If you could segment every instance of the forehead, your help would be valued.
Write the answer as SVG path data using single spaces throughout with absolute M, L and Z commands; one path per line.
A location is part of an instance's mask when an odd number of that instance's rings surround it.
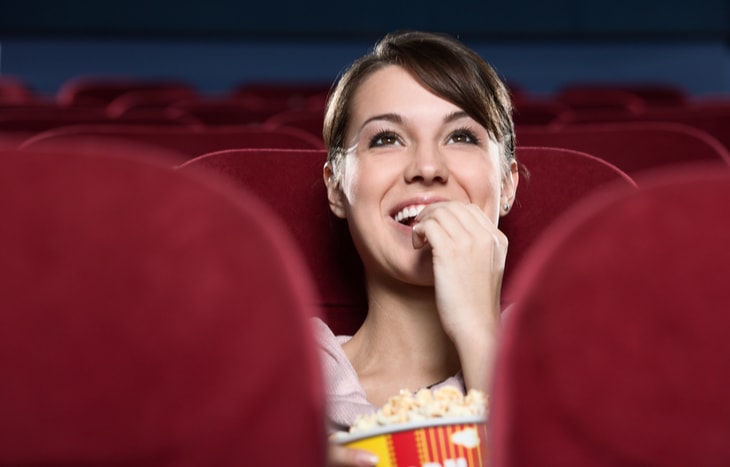
M 353 97 L 351 112 L 354 124 L 373 115 L 384 113 L 397 113 L 405 117 L 421 117 L 433 114 L 443 115 L 461 110 L 458 106 L 440 97 L 427 88 L 409 72 L 405 69 L 396 65 L 389 65 L 374 72 L 362 81 Z

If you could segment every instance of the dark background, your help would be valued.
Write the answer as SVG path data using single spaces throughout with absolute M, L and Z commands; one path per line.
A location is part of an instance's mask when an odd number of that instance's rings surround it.
M 455 34 L 482 54 L 509 79 L 536 93 L 550 93 L 572 80 L 666 81 L 678 84 L 697 94 L 728 92 L 728 49 L 730 0 L 669 1 L 651 0 L 591 1 L 587 0 L 443 1 L 424 0 L 348 2 L 342 1 L 235 1 L 213 0 L 192 3 L 180 1 L 44 1 L 0 0 L 0 73 L 19 75 L 44 92 L 52 92 L 67 79 L 78 74 L 118 74 L 185 79 L 210 92 L 222 92 L 234 83 L 258 79 L 331 81 L 349 61 L 366 50 L 381 34 L 396 29 L 423 29 Z
M 313 2 L 285 0 L 263 1 L 208 0 L 203 2 L 126 0 L 122 1 L 4 1 L 0 11 L 0 30 L 4 36 L 43 36 L 165 38 L 316 39 L 336 40 L 371 39 L 395 28 L 413 28 L 437 30 L 476 39 L 520 40 L 551 39 L 614 39 L 618 40 L 679 38 L 688 39 L 724 38 L 728 36 L 728 2 L 724 0 L 675 1 L 661 0 L 622 0 L 602 1 L 572 0 L 517 0 L 500 2 L 479 0 L 443 1 L 423 0 L 351 2 L 328 0 Z

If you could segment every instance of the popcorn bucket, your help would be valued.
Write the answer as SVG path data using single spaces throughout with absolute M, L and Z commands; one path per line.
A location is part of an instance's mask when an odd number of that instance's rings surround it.
M 346 446 L 370 451 L 379 457 L 378 467 L 473 467 L 486 465 L 486 424 L 484 416 L 466 416 L 405 423 L 386 427 L 379 427 L 366 432 L 353 434 L 345 433 L 334 437 L 333 441 Z

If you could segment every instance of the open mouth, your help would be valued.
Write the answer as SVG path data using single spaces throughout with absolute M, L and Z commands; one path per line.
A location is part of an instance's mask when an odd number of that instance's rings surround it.
M 425 207 L 425 205 L 411 205 L 413 206 L 408 206 L 397 212 L 393 217 L 395 221 L 401 224 L 408 226 L 413 226 L 416 218 Z

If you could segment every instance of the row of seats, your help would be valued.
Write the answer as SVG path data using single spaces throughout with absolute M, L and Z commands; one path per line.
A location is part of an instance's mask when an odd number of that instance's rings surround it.
M 2 420 L 16 427 L 0 440 L 0 463 L 11 465 L 180 465 L 323 465 L 324 447 L 322 386 L 307 317 L 322 316 L 337 333 L 351 333 L 361 322 L 365 308 L 362 272 L 344 223 L 329 213 L 321 177 L 324 150 L 238 149 L 207 154 L 173 167 L 136 154 L 111 156 L 99 147 L 97 153 L 5 151 L 0 179 L 0 210 L 7 223 L 0 233 L 3 244 L 12 245 L 0 266 L 5 292 L 0 297 L 4 323 L 0 330 L 0 371 L 13 385 L 0 385 Z M 600 159 L 572 150 L 520 147 L 517 156 L 532 168 L 531 179 L 519 189 L 520 202 L 501 225 L 510 239 L 510 255 L 521 258 L 505 271 L 505 297 L 511 305 L 506 312 L 490 418 L 490 455 L 495 466 L 560 465 L 724 465 L 728 460 L 729 381 L 722 376 L 730 360 L 727 275 L 730 271 L 727 243 L 730 222 L 720 213 L 730 194 L 730 172 L 699 166 L 654 172 L 640 183 Z
M 208 97 L 190 83 L 175 79 L 154 79 L 116 76 L 79 76 L 71 78 L 60 86 L 57 92 L 51 95 L 39 93 L 17 76 L 0 75 L 0 105 L 15 104 L 45 104 L 53 102 L 65 107 L 86 107 L 103 108 L 116 105 L 122 108 L 138 105 L 154 107 L 158 105 L 184 100 Z M 328 92 L 330 83 L 316 82 L 285 82 L 256 81 L 239 83 L 219 97 L 223 99 L 248 99 L 273 106 L 292 108 L 303 107 L 319 101 Z
M 48 149 L 62 144 L 83 147 L 99 145 L 105 142 L 112 148 L 121 140 L 134 141 L 138 144 L 152 146 L 178 160 L 187 159 L 218 150 L 248 147 L 255 148 L 269 147 L 280 148 L 320 149 L 324 146 L 321 135 L 323 112 L 299 109 L 276 114 L 263 124 L 257 125 L 184 126 L 174 125 L 115 123 L 99 123 L 98 119 L 82 117 L 92 123 L 64 125 L 53 118 L 44 118 L 39 131 L 19 130 L 11 126 L 0 126 L 0 145 L 7 148 Z M 526 126 L 517 128 L 517 143 L 521 146 L 543 146 L 567 148 L 592 154 L 616 166 L 632 176 L 644 171 L 664 166 L 700 162 L 713 162 L 720 166 L 730 166 L 730 152 L 720 141 L 703 131 L 682 124 L 663 122 L 619 122 L 613 123 L 574 125 L 559 128 L 547 126 Z M 46 124 L 63 126 L 44 130 Z
M 56 459 L 62 464 L 124 465 L 118 456 L 169 465 L 187 455 L 240 465 L 245 448 L 251 465 L 322 465 L 323 443 L 321 389 L 305 318 L 321 315 L 339 335 L 352 333 L 362 321 L 366 306 L 361 267 L 344 222 L 329 213 L 321 173 L 326 151 L 321 147 L 245 148 L 233 137 L 245 127 L 216 128 L 220 147 L 200 146 L 186 135 L 214 130 L 165 127 L 172 135 L 162 144 L 157 128 L 136 125 L 131 133 L 85 134 L 82 127 L 57 129 L 25 140 L 20 148 L 1 151 L 0 208 L 13 227 L 2 231 L 4 244 L 19 246 L 2 266 L 8 292 L 0 309 L 13 309 L 0 340 L 2 372 L 10 374 L 22 367 L 18 384 L 5 388 L 3 413 L 33 421 L 45 416 L 66 423 L 28 423 L 0 448 L 14 456 L 5 463 L 30 464 Z M 730 325 L 720 312 L 730 303 L 723 281 L 730 263 L 724 250 L 729 227 L 721 215 L 730 185 L 726 148 L 704 132 L 670 125 L 625 123 L 620 134 L 606 126 L 572 128 L 574 138 L 561 140 L 555 127 L 518 128 L 517 155 L 525 170 L 512 211 L 499 224 L 510 240 L 502 300 L 507 307 L 490 423 L 492 462 L 496 466 L 549 465 L 723 465 L 728 462 L 728 381 L 719 378 L 730 354 L 724 339 Z M 96 368 L 121 355 L 133 357 L 115 373 Z M 294 412 L 299 418 L 289 432 L 272 433 Z M 79 374 L 85 393 L 58 375 Z M 528 139 L 541 130 L 552 139 L 549 143 Z M 189 389 L 162 403 L 177 384 Z M 269 456 L 283 438 L 291 448 Z M 245 430 L 252 444 L 233 446 Z M 254 436 L 249 427 L 263 417 L 266 422 Z M 635 161 L 648 152 L 657 164 Z M 48 339 L 48 355 L 36 351 Z M 138 139 L 140 129 L 156 136 Z M 158 406 L 156 413 L 135 409 Z M 63 310 L 49 318 L 46 310 Z
M 268 147 L 323 148 L 321 134 L 327 85 L 319 83 L 247 83 L 236 87 L 224 96 L 202 96 L 195 88 L 183 82 L 79 77 L 64 84 L 51 102 L 37 99 L 25 105 L 0 104 L 0 147 L 11 148 L 49 138 L 44 144 L 51 144 L 53 139 L 87 138 L 110 138 L 115 133 L 177 151 L 184 145 L 182 157 L 194 156 L 220 149 L 244 147 Z M 723 99 L 699 101 L 676 87 L 662 85 L 589 85 L 573 84 L 550 98 L 537 98 L 514 86 L 517 145 L 562 147 L 586 152 L 600 157 L 632 175 L 640 171 L 670 164 L 710 160 L 726 165 L 730 159 L 730 104 Z M 233 140 L 220 137 L 220 144 L 198 143 L 215 126 L 224 134 L 243 126 L 258 128 L 264 133 L 286 127 L 274 142 L 266 136 L 249 141 L 244 137 Z M 173 136 L 187 130 L 195 134 L 192 142 Z M 24 89 L 16 81 L 6 77 L 8 89 Z M 133 131 L 132 126 L 150 127 Z M 247 128 L 241 134 L 254 132 Z M 300 133 L 295 139 L 290 133 Z

